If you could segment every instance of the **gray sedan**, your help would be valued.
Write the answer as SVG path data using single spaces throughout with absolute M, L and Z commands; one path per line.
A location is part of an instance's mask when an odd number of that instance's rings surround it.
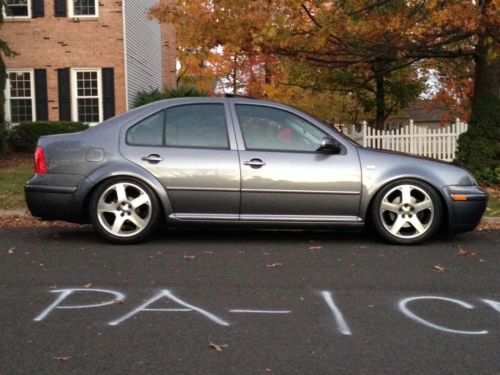
M 470 173 L 454 165 L 407 155 L 363 148 L 315 119 L 293 108 L 277 103 L 238 97 L 220 98 L 186 98 L 161 101 L 130 111 L 80 133 L 40 137 L 35 153 L 35 174 L 25 185 L 26 200 L 32 214 L 46 220 L 62 220 L 80 223 L 92 223 L 98 233 L 108 240 L 118 243 L 133 243 L 143 240 L 157 227 L 184 224 L 245 224 L 253 227 L 276 226 L 329 228 L 341 226 L 359 229 L 368 223 L 387 241 L 402 244 L 415 244 L 424 241 L 440 230 L 463 232 L 475 229 L 487 205 L 487 194 L 480 189 Z

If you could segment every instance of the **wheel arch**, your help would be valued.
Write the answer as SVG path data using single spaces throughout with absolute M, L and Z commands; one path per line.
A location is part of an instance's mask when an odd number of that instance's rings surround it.
M 440 188 L 436 182 L 424 177 L 416 175 L 404 175 L 387 179 L 380 183 L 375 186 L 377 187 L 371 187 L 365 196 L 368 196 L 367 202 L 362 202 L 362 206 L 361 211 L 362 216 L 367 224 L 371 219 L 371 213 L 375 199 L 380 190 L 389 184 L 393 183 L 400 180 L 410 179 L 415 180 L 426 183 L 432 187 L 437 194 L 440 200 L 443 211 L 440 226 L 441 224 L 441 229 L 446 226 L 449 220 L 449 212 L 450 208 L 443 191 Z
M 105 167 L 95 170 L 92 174 L 88 176 L 84 184 L 78 189 L 79 199 L 82 203 L 81 211 L 84 222 L 89 222 L 88 206 L 91 198 L 95 191 L 99 186 L 107 181 L 121 177 L 139 181 L 146 184 L 152 189 L 159 201 L 162 207 L 161 211 L 164 218 L 168 217 L 173 211 L 171 203 L 167 193 L 165 189 L 155 177 L 148 172 L 141 168 L 132 166 L 125 164 L 125 167 L 117 166 L 115 162 L 113 165 Z

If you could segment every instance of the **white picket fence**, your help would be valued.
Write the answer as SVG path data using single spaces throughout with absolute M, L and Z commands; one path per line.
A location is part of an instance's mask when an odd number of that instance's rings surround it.
M 457 142 L 459 135 L 467 131 L 469 125 L 457 119 L 454 123 L 435 129 L 430 129 L 426 127 L 415 126 L 412 119 L 408 125 L 404 126 L 397 130 L 377 130 L 368 126 L 366 122 L 363 122 L 361 127 L 351 126 L 343 127 L 343 133 L 360 143 L 365 147 L 390 150 L 403 152 L 433 158 L 445 161 L 454 161 L 457 149 Z

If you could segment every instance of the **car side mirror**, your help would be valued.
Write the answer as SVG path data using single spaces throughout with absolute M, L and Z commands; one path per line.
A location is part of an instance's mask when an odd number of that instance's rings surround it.
M 321 144 L 317 151 L 329 153 L 334 154 L 339 154 L 342 152 L 342 148 L 340 143 L 335 139 L 331 137 L 324 137 L 322 140 Z

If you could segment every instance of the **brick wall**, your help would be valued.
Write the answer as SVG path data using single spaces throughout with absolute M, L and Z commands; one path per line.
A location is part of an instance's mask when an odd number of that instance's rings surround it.
M 14 51 L 18 52 L 18 56 L 6 59 L 7 68 L 23 68 L 46 69 L 48 82 L 49 120 L 58 120 L 58 97 L 57 68 L 114 67 L 115 79 L 115 95 L 116 115 L 126 110 L 122 2 L 118 1 L 101 1 L 99 5 L 99 17 L 90 19 L 74 19 L 67 17 L 54 17 L 54 0 L 45 0 L 45 17 L 26 20 L 12 20 L 6 19 L 2 29 L 2 37 Z M 164 49 L 165 69 L 164 85 L 171 86 L 175 83 L 175 33 L 172 27 L 164 26 L 164 44 L 168 47 Z

